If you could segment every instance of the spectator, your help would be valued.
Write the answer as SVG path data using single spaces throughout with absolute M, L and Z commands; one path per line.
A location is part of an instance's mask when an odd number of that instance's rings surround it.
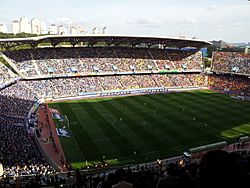
M 233 73 L 239 73 L 247 75 L 250 75 L 250 68 L 249 70 L 250 64 L 250 55 L 248 54 L 236 52 L 214 52 L 213 55 L 213 63 L 212 70 L 216 72 Z
M 209 78 L 209 85 L 211 89 L 217 90 L 223 92 L 227 94 L 234 94 L 246 96 L 250 96 L 250 80 L 247 76 L 231 75 L 221 75 L 215 74 L 217 75 L 210 75 Z
M 215 150 L 215 151 L 208 152 L 203 158 L 200 165 L 200 173 L 199 171 L 200 177 L 200 188 L 222 187 L 233 188 L 237 187 L 241 187 L 239 167 L 236 160 L 228 153 L 224 151 L 219 150 Z
M 66 187 L 69 188 L 73 188 L 75 185 L 75 180 L 71 173 L 72 172 L 68 172 L 67 174 Z
M 202 57 L 200 52 L 196 53 L 190 50 L 190 51 L 167 49 L 164 50 L 160 49 L 132 48 L 120 47 L 78 47 L 76 48 L 44 48 L 29 50 L 24 50 L 4 52 L 6 54 L 21 73 L 28 77 L 46 76 L 55 75 L 65 75 L 86 74 L 97 72 L 115 73 L 116 72 L 150 72 L 154 70 L 162 70 L 167 69 L 183 71 L 184 70 L 196 70 L 201 71 Z

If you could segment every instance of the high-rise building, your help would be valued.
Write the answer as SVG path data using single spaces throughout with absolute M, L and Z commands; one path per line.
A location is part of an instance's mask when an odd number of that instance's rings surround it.
M 49 34 L 58 34 L 58 30 L 56 25 L 55 24 L 51 24 L 49 27 Z
M 17 20 L 13 20 L 15 21 L 12 21 L 12 33 L 15 34 L 19 33 L 20 29 L 19 28 L 19 22 Z
M 75 26 L 71 26 L 70 29 L 70 34 L 72 34 L 73 35 L 77 33 L 77 28 Z
M 31 21 L 31 33 L 34 34 L 41 34 L 41 23 L 37 18 L 33 18 Z
M 31 28 L 27 18 L 25 17 L 21 17 L 19 23 L 19 32 L 22 33 L 22 32 L 26 33 L 30 33 L 31 32 Z
M 5 33 L 7 33 L 7 26 L 5 24 L 1 23 L 0 24 L 0 32 Z
M 58 26 L 58 34 L 61 35 L 65 34 L 65 29 L 63 25 L 59 25 L 61 26 Z
M 47 34 L 48 33 L 47 30 L 47 24 L 43 21 L 39 22 L 41 23 L 41 34 Z

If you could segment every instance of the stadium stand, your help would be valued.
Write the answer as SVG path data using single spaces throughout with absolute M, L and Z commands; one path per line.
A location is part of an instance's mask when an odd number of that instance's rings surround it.
M 250 80 L 249 78 L 245 76 L 222 74 L 215 74 L 209 76 L 209 84 L 210 88 L 215 90 L 220 91 L 227 94 L 233 94 L 245 96 L 250 96 Z
M 1 139 L 0 156 L 0 160 L 3 165 L 5 170 L 4 174 L 10 176 L 14 176 L 27 175 L 41 173 L 49 173 L 54 171 L 44 160 L 41 155 L 40 151 L 38 149 L 33 137 L 32 130 L 35 128 L 28 125 L 29 120 L 28 115 L 29 111 L 34 104 L 34 100 L 30 100 L 28 94 L 25 98 L 25 94 L 27 94 L 27 90 L 24 87 L 18 88 L 14 85 L 16 90 L 11 92 L 10 88 L 6 88 L 5 91 L 8 95 L 2 94 L 0 96 L 0 135 Z
M 136 48 L 115 47 L 79 47 L 75 48 L 57 48 L 53 49 L 47 48 L 31 50 L 24 50 L 3 52 L 12 62 L 17 69 L 27 77 L 33 77 L 50 75 L 66 75 L 85 74 L 102 73 L 147 72 L 163 70 L 190 71 L 197 71 L 201 72 L 202 64 L 202 57 L 200 52 L 194 53 L 193 51 L 168 49 L 164 50 L 160 49 Z
M 20 81 L 17 83 L 7 88 L 0 91 L 0 94 L 10 97 L 22 98 L 26 99 L 33 101 L 37 98 L 58 97 L 77 96 L 81 93 L 89 93 L 106 91 L 123 90 L 143 88 L 150 88 L 165 87 L 169 88 L 198 87 L 204 85 L 204 75 L 196 74 L 156 74 L 151 75 L 132 75 L 110 76 L 86 77 L 62 78 L 39 80 Z
M 237 52 L 213 52 L 212 71 L 217 74 L 215 74 L 209 75 L 209 84 L 210 88 L 227 94 L 231 94 L 243 96 L 250 96 L 250 81 L 249 77 L 250 73 L 250 55 L 248 54 Z
M 25 126 L 20 119 L 16 118 L 8 118 L 0 116 L 0 133 L 1 141 L 0 154 L 1 162 L 3 165 L 5 170 L 4 175 L 14 176 L 27 175 L 41 173 L 45 174 L 54 172 L 53 168 L 44 161 L 36 145 L 34 140 L 33 135 L 29 134 Z
M 17 80 L 18 76 L 15 74 L 8 68 L 3 64 L 0 61 L 0 88 L 2 88 L 9 84 L 10 83 L 14 82 L 16 78 Z
M 204 184 L 214 186 L 213 181 L 207 183 L 205 177 L 208 163 L 212 158 L 208 155 L 201 164 L 183 159 L 179 161 L 163 164 L 159 161 L 150 165 L 141 167 L 137 166 L 107 171 L 103 173 L 70 172 L 66 174 L 55 174 L 55 169 L 45 162 L 33 138 L 34 126 L 29 124 L 29 114 L 32 107 L 38 100 L 50 98 L 79 96 L 83 94 L 90 93 L 151 88 L 180 88 L 201 87 L 205 86 L 206 75 L 203 73 L 202 56 L 198 51 L 174 49 L 134 48 L 110 46 L 108 47 L 42 48 L 11 51 L 5 51 L 4 54 L 9 58 L 14 69 L 18 70 L 24 76 L 22 80 L 14 80 L 20 76 L 15 75 L 6 67 L 0 64 L 0 85 L 9 82 L 14 82 L 0 89 L 0 124 L 1 150 L 0 161 L 4 167 L 6 176 L 35 175 L 37 176 L 29 176 L 26 182 L 22 180 L 26 186 L 31 187 L 64 185 L 70 187 L 112 187 L 122 181 L 131 184 L 135 187 L 155 187 L 159 188 L 164 187 L 171 183 L 177 187 L 196 187 L 200 184 L 205 188 Z M 245 76 L 212 74 L 208 76 L 208 83 L 211 89 L 222 91 L 228 93 L 232 92 L 241 95 L 250 95 L 250 88 L 249 79 Z M 231 72 L 249 74 L 249 56 L 236 54 L 230 55 L 217 52 L 214 55 L 213 72 Z M 236 178 L 229 181 L 228 185 L 245 185 L 250 169 L 246 168 L 239 172 L 241 181 Z M 213 154 L 222 154 L 223 159 L 232 155 L 233 162 L 247 162 L 249 167 L 250 159 L 239 155 L 218 152 Z M 4 183 L 17 185 L 19 182 L 6 179 Z M 223 176 L 221 182 L 226 183 Z
M 214 52 L 213 55 L 213 59 L 212 70 L 215 72 L 220 72 L 236 74 L 250 75 L 250 68 L 249 70 L 250 64 L 250 55 L 248 54 L 236 52 Z

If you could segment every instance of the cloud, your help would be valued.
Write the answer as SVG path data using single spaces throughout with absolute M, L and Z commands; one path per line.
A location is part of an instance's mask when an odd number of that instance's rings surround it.
M 147 18 L 140 18 L 142 19 L 138 19 L 137 22 L 138 24 L 145 25 L 153 25 L 162 24 L 163 21 L 159 19 Z
M 146 17 L 133 20 L 134 19 L 127 20 L 126 23 L 130 25 L 135 25 L 141 27 L 147 27 L 152 29 L 155 28 L 162 28 L 166 26 L 166 25 L 169 26 L 173 27 L 178 26 L 194 25 L 199 23 L 199 22 L 196 18 L 188 16 L 189 17 L 172 18 L 164 19 L 150 18 L 146 18 Z
M 197 24 L 198 22 L 198 20 L 196 18 L 192 17 L 184 17 L 179 19 L 176 21 L 176 22 L 180 24 Z
M 126 23 L 131 25 L 135 24 L 135 21 L 130 19 L 126 21 Z
M 164 22 L 164 21 L 160 19 L 150 18 L 138 18 L 140 19 L 132 20 L 127 20 L 127 23 L 132 25 L 136 25 L 148 27 L 161 27 Z
M 211 11 L 216 10 L 220 9 L 219 8 L 218 6 L 214 5 L 210 5 L 206 7 L 206 9 Z
M 235 25 L 235 26 L 239 27 L 244 26 L 244 23 L 240 22 L 236 22 Z
M 226 26 L 225 25 L 221 23 L 217 25 L 218 28 L 222 28 Z

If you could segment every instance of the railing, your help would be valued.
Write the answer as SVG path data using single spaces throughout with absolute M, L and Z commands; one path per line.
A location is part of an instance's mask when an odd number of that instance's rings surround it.
M 227 142 L 225 141 L 221 141 L 223 142 L 219 142 L 211 144 L 201 146 L 189 149 L 189 150 L 191 154 L 194 153 L 200 152 L 208 150 L 221 148 L 227 145 Z
M 150 88 L 132 89 L 120 90 L 97 92 L 91 92 L 79 93 L 78 95 L 64 96 L 54 96 L 48 97 L 44 100 L 48 102 L 51 101 L 70 100 L 76 100 L 86 98 L 94 98 L 110 96 L 114 96 L 131 95 L 150 94 L 162 93 L 171 92 L 188 91 L 192 90 L 209 89 L 208 87 L 188 86 L 186 87 L 160 87 Z
M 239 140 L 239 142 L 243 142 L 248 141 L 250 140 L 250 137 L 248 136 L 243 136 L 245 137 L 240 137 Z
M 39 79 L 43 79 L 48 78 L 46 79 L 61 78 L 80 77 L 99 76 L 105 76 L 124 75 L 133 75 L 156 74 L 175 74 L 194 73 L 198 73 L 196 74 L 203 72 L 202 70 L 193 69 L 195 70 L 152 70 L 138 71 L 120 72 L 113 72 L 115 71 L 107 72 L 98 72 L 80 73 L 55 74 L 51 74 L 36 76 L 23 76 L 24 79 L 28 80 Z

